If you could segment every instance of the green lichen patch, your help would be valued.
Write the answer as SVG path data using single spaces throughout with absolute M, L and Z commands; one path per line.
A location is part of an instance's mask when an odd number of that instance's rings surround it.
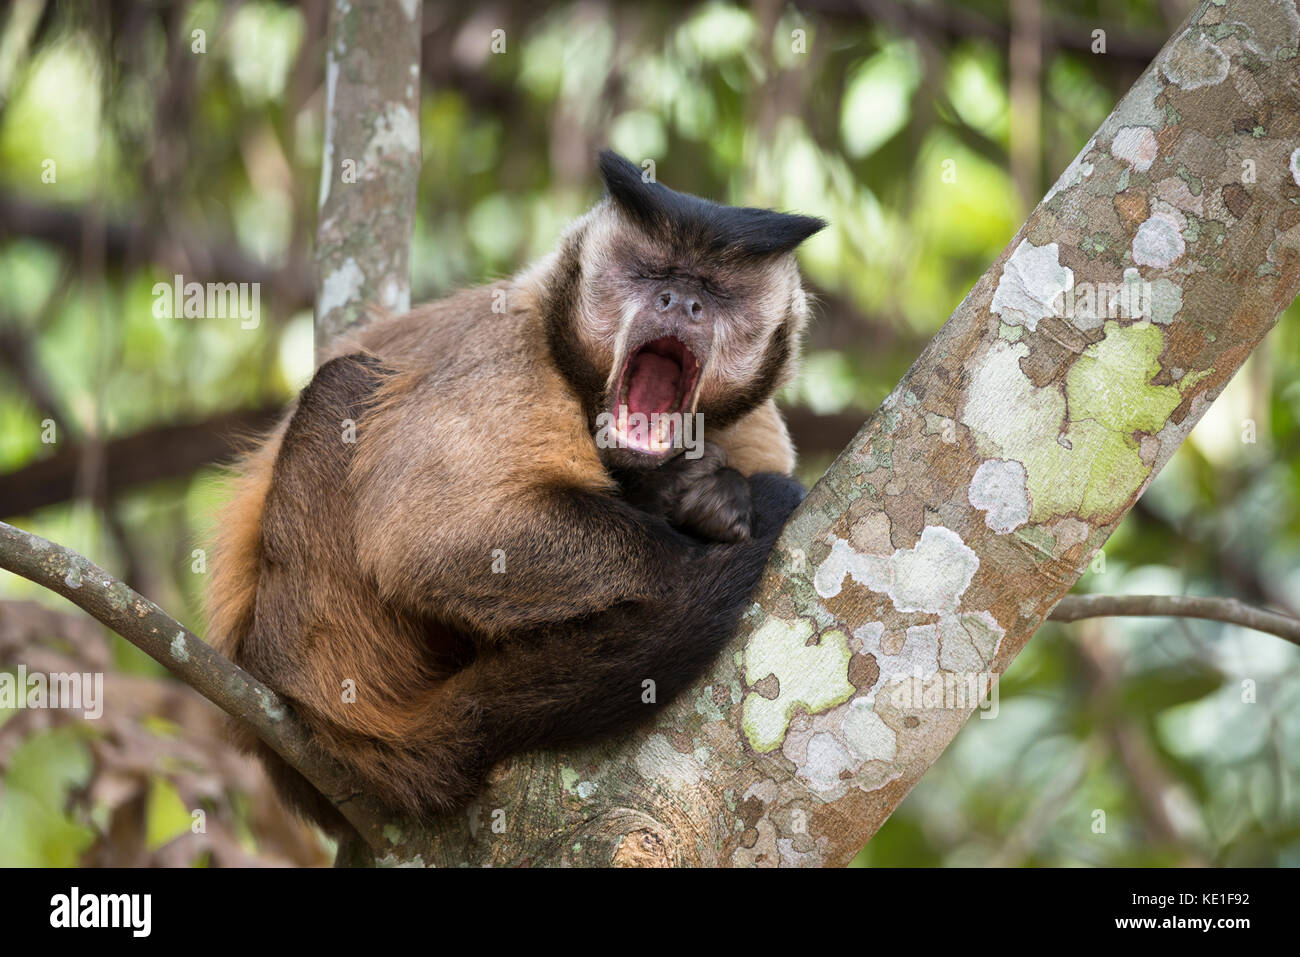
M 1064 385 L 1033 386 L 1018 365 L 1028 351 L 1027 345 L 994 341 L 977 364 L 961 420 L 974 431 L 982 455 L 1021 461 L 1027 470 L 1032 524 L 1042 524 L 1057 516 L 1074 515 L 1094 523 L 1117 514 L 1150 474 L 1150 467 L 1141 459 L 1139 433 L 1158 434 L 1193 383 L 1183 381 L 1177 387 L 1150 384 L 1160 371 L 1159 357 L 1164 349 L 1163 329 L 1145 320 L 1128 325 L 1109 320 L 1104 327 L 1104 338 L 1088 347 L 1066 373 Z

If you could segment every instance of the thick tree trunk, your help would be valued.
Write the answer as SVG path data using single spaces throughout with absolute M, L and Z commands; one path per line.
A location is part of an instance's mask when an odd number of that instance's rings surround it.
M 709 675 L 645 729 L 616 742 L 565 754 L 533 754 L 506 764 L 476 807 L 428 832 L 393 828 L 389 859 L 438 864 L 820 865 L 845 863 L 860 849 L 960 730 L 976 703 L 963 691 L 1006 668 L 1300 288 L 1300 89 L 1295 80 L 1300 19 L 1291 1 L 1229 0 L 1201 4 L 1081 152 L 906 376 L 814 489 L 789 524 L 742 628 Z

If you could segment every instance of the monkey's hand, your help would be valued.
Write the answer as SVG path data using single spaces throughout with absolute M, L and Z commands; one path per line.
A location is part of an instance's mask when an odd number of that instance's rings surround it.
M 683 454 L 657 469 L 627 473 L 620 477 L 628 500 L 642 509 L 664 516 L 671 524 L 696 537 L 722 542 L 734 543 L 748 540 L 753 534 L 753 512 L 749 482 L 740 472 L 726 466 L 726 454 L 720 446 L 704 441 L 701 456 L 689 459 Z

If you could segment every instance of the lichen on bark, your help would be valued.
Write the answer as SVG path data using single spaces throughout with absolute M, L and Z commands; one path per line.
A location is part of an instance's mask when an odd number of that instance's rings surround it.
M 912 368 L 791 518 L 738 633 L 707 676 L 634 735 L 562 754 L 527 754 L 501 765 L 477 804 L 426 829 L 405 825 L 387 830 L 382 863 L 803 866 L 847 863 L 965 724 L 982 683 L 1002 673 L 1300 288 L 1300 85 L 1295 83 L 1300 15 L 1283 0 L 1209 0 L 1199 5 L 1055 184 Z M 941 693 L 910 693 L 918 680 Z

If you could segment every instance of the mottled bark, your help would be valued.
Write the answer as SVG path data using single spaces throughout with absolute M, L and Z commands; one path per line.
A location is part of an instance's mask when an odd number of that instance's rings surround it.
M 419 0 L 358 3 L 334 0 L 330 9 L 326 72 L 325 133 L 315 257 L 317 270 L 316 347 L 318 357 L 330 340 L 360 319 L 368 307 L 377 305 L 400 313 L 410 307 L 410 257 L 421 156 L 419 119 L 421 8 Z
M 1300 166 L 1300 87 L 1295 82 L 1300 19 L 1292 2 L 1229 0 L 1201 4 L 1082 151 L 906 376 L 815 488 L 786 529 L 751 611 L 710 674 L 638 734 L 581 752 L 529 755 L 503 766 L 479 804 L 428 833 L 393 828 L 390 859 L 442 864 L 591 864 L 816 865 L 845 863 L 860 849 L 965 723 L 975 702 L 954 703 L 950 692 L 1005 669 L 1300 288 Z M 916 676 L 931 690 L 948 683 L 949 701 L 916 694 Z

